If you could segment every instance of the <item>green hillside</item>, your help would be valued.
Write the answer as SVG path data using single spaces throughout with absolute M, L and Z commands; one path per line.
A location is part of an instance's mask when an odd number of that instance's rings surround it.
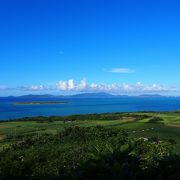
M 113 113 L 86 115 L 78 115 L 63 117 L 39 117 L 19 119 L 14 121 L 0 123 L 0 176 L 4 177 L 9 176 L 25 176 L 29 178 L 46 176 L 50 178 L 59 177 L 62 179 L 86 179 L 90 178 L 109 179 L 111 177 L 115 179 L 125 179 L 130 178 L 138 179 L 142 177 L 146 179 L 156 178 L 158 175 L 157 170 L 159 171 L 160 179 L 167 177 L 170 179 L 176 179 L 180 178 L 177 167 L 180 168 L 180 159 L 179 155 L 180 149 L 180 116 L 179 112 L 163 113 L 156 113 L 151 112 L 147 113 Z M 167 172 L 160 170 L 162 168 L 170 168 L 171 173 L 166 174 Z M 90 176 L 94 173 L 94 177 Z

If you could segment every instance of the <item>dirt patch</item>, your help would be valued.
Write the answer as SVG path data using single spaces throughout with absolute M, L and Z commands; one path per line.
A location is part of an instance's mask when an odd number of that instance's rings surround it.
M 175 127 L 180 128 L 180 124 L 167 124 L 167 126 L 171 127 Z
M 2 125 L 0 125 L 0 129 L 7 128 L 8 128 L 8 126 Z
M 0 141 L 5 139 L 6 137 L 6 135 L 0 135 Z

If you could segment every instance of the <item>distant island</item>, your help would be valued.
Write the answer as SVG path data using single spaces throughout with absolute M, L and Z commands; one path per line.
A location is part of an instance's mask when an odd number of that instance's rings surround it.
M 65 104 L 68 102 L 15 102 L 16 105 L 41 105 L 54 104 Z
M 50 99 L 54 98 L 63 99 L 80 99 L 97 98 L 122 98 L 126 97 L 145 98 L 153 98 L 166 97 L 170 97 L 170 96 L 165 96 L 158 94 L 150 94 L 134 95 L 118 95 L 112 94 L 101 92 L 97 93 L 83 93 L 71 95 L 56 95 L 46 94 L 38 95 L 32 94 L 20 96 L 12 96 L 4 97 L 0 97 L 2 99 L 16 99 L 14 98 L 23 99 L 46 99 L 50 98 Z

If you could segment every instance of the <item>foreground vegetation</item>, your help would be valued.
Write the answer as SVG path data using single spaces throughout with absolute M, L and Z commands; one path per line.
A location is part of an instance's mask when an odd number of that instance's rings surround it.
M 10 122 L 4 122 L 0 123 L 0 177 L 3 178 L 18 176 L 23 176 L 30 179 L 36 178 L 41 180 L 45 176 L 49 179 L 55 178 L 66 179 L 157 179 L 180 179 L 180 114 L 179 112 L 165 113 L 145 113 L 113 113 L 85 115 L 77 115 L 65 117 L 43 117 L 25 118 Z

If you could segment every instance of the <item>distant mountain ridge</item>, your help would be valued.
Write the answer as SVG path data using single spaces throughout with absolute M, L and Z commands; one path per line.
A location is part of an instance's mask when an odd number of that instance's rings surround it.
M 42 95 L 29 95 L 19 96 L 19 98 L 109 98 L 116 97 L 116 95 L 114 95 L 106 93 L 81 93 L 83 94 L 68 95 L 67 96 L 61 95 L 52 95 L 48 94 Z
M 101 92 L 97 93 L 85 93 L 70 95 L 54 95 L 48 94 L 36 95 L 30 94 L 28 95 L 16 96 L 0 97 L 1 98 L 24 98 L 28 99 L 35 98 L 81 98 L 79 99 L 84 98 L 112 98 L 129 97 L 140 97 L 138 98 L 144 97 L 148 97 L 146 98 L 152 97 L 156 98 L 161 97 L 166 97 L 168 96 L 164 96 L 157 94 L 144 94 L 136 96 L 120 95 L 115 95 L 108 93 Z
M 139 97 L 166 97 L 158 94 L 141 94 L 143 95 L 139 95 Z
M 78 94 L 69 96 L 67 97 L 74 98 L 113 98 L 118 96 L 106 93 L 81 93 L 83 94 Z
M 18 98 L 48 98 L 61 97 L 65 97 L 63 96 L 57 96 L 48 94 L 40 95 L 33 95 L 32 94 L 28 95 L 18 96 Z

